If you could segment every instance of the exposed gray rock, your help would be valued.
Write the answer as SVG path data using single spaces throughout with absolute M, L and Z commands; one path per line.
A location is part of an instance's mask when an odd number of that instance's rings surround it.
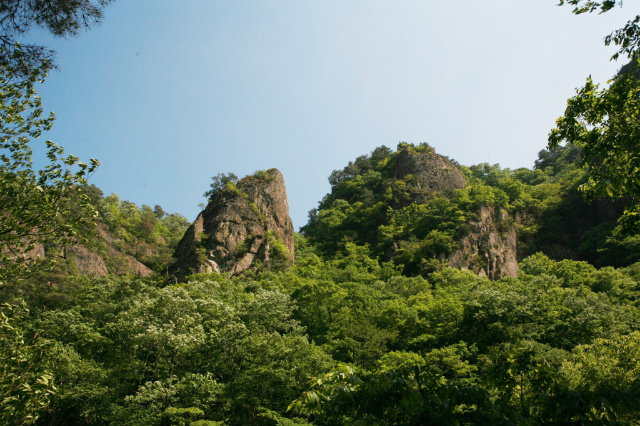
M 79 274 L 99 276 L 106 276 L 110 274 L 125 275 L 149 276 L 153 274 L 153 271 L 133 257 L 118 250 L 112 245 L 115 239 L 109 232 L 107 226 L 101 223 L 97 223 L 97 229 L 99 238 L 98 241 L 101 248 L 97 252 L 81 243 L 77 242 L 62 249 L 62 256 L 70 261 L 74 271 Z
M 108 258 L 106 262 L 111 273 L 115 273 L 117 275 L 129 275 L 129 274 L 146 277 L 152 275 L 154 272 L 149 268 L 140 262 L 135 257 L 121 252 L 111 245 L 114 243 L 115 239 L 108 230 L 106 225 L 99 223 L 98 226 L 98 232 L 102 239 L 104 248 L 106 253 L 103 256 Z M 89 274 L 93 272 L 85 272 Z
M 491 279 L 498 279 L 504 277 L 516 277 L 518 273 L 516 223 L 506 210 L 489 206 L 481 206 L 477 213 L 478 219 L 469 223 L 471 232 L 459 241 L 460 249 L 456 250 L 449 256 L 448 263 L 451 267 L 471 270 L 480 275 L 484 275 Z
M 288 205 L 284 180 L 281 173 L 276 169 L 270 169 L 265 173 L 244 177 L 236 186 L 232 185 L 217 192 L 205 209 L 186 232 L 175 253 L 176 260 L 169 272 L 180 280 L 189 274 L 208 272 L 226 272 L 232 275 L 236 275 L 249 268 L 256 267 L 258 261 L 263 265 L 271 266 L 294 261 L 294 232 Z
M 72 261 L 77 273 L 82 274 L 98 276 L 100 277 L 110 275 L 107 266 L 102 258 L 96 253 L 90 250 L 81 244 L 77 244 L 64 249 L 64 257 Z
M 90 275 L 102 277 L 110 274 L 148 276 L 152 275 L 153 271 L 133 257 L 121 252 L 111 245 L 114 239 L 104 224 L 97 223 L 99 249 L 91 249 L 76 239 L 63 247 L 53 247 L 46 250 L 42 244 L 36 244 L 32 250 L 24 254 L 25 258 L 43 258 L 50 255 L 66 260 L 69 267 L 64 269 L 64 273 Z
M 435 193 L 448 194 L 457 189 L 461 189 L 465 187 L 467 181 L 456 165 L 443 156 L 436 154 L 434 149 L 426 145 L 422 145 L 420 150 L 408 147 L 401 149 L 398 155 L 394 174 L 396 178 L 402 179 L 406 179 L 408 175 L 413 175 L 414 179 L 413 182 L 415 186 L 429 193 Z

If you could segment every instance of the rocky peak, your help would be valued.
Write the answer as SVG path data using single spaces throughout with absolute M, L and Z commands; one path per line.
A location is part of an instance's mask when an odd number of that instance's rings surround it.
M 467 224 L 469 232 L 457 242 L 458 249 L 441 259 L 443 263 L 455 268 L 471 270 L 476 273 L 494 279 L 511 276 L 517 276 L 518 271 L 517 254 L 517 239 L 515 221 L 506 209 L 486 205 L 480 207 Z M 395 177 L 406 181 L 419 190 L 412 194 L 411 201 L 418 203 L 427 203 L 434 194 L 448 196 L 458 189 L 462 189 L 466 186 L 467 180 L 454 163 L 445 157 L 437 154 L 433 148 L 426 144 L 416 146 L 400 144 L 398 150 L 394 173 Z
M 293 262 L 294 256 L 294 236 L 293 225 L 291 221 L 283 176 L 276 168 L 245 177 L 236 184 L 230 183 L 213 195 L 209 203 L 186 232 L 174 255 L 176 261 L 170 271 L 176 278 L 181 279 L 190 274 L 208 272 L 226 272 L 232 275 L 236 275 L 247 269 L 261 265 L 276 266 Z
M 423 144 L 417 147 L 407 145 L 400 145 L 396 165 L 394 172 L 395 177 L 401 179 L 406 179 L 408 175 L 412 175 L 414 183 L 418 188 L 430 193 L 438 193 L 447 194 L 456 189 L 461 189 L 465 187 L 466 183 L 466 179 L 459 170 L 458 167 L 445 157 L 435 153 L 435 150 L 427 144 Z

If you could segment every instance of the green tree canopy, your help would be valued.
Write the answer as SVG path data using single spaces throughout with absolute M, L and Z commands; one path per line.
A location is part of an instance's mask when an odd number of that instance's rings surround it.
M 81 194 L 80 186 L 86 184 L 86 177 L 97 168 L 99 163 L 93 158 L 89 164 L 81 163 L 77 157 L 64 154 L 64 150 L 52 141 L 46 142 L 48 164 L 41 170 L 34 170 L 31 143 L 52 127 L 54 115 L 43 116 L 43 107 L 35 89 L 35 84 L 43 81 L 45 74 L 43 69 L 33 69 L 28 79 L 15 79 L 16 73 L 0 65 L 0 204 L 1 208 L 0 221 L 0 282 L 28 275 L 35 270 L 38 256 L 32 251 L 39 246 L 60 244 L 75 236 L 77 227 L 89 217 L 91 209 L 89 198 Z
M 624 28 L 615 31 L 605 38 L 605 44 L 619 46 L 619 50 L 611 59 L 617 59 L 621 53 L 630 58 L 631 62 L 620 71 L 610 83 L 609 87 L 602 89 L 589 77 L 582 88 L 577 89 L 577 94 L 569 100 L 564 115 L 558 119 L 556 127 L 549 133 L 549 148 L 555 148 L 565 141 L 582 148 L 582 164 L 589 167 L 589 180 L 582 188 L 589 199 L 599 198 L 607 195 L 613 198 L 627 197 L 631 201 L 631 205 L 626 211 L 622 221 L 622 229 L 628 233 L 639 230 L 640 224 L 640 206 L 638 198 L 640 194 L 640 146 L 638 140 L 640 129 L 640 83 L 637 70 L 638 50 L 640 46 L 640 16 L 636 16 L 633 20 L 628 21 Z M 578 14 L 596 12 L 605 13 L 617 5 L 622 6 L 622 1 L 606 0 L 601 2 L 580 0 L 561 0 L 559 5 L 568 4 L 575 6 L 573 13 Z
M 104 8 L 114 0 L 0 0 L 0 64 L 9 67 L 21 75 L 26 76 L 34 69 L 42 67 L 43 61 L 49 67 L 54 65 L 55 52 L 43 46 L 31 44 L 20 44 L 18 38 L 25 35 L 34 27 L 44 29 L 56 37 L 63 37 L 76 36 L 82 29 L 87 29 L 101 21 Z

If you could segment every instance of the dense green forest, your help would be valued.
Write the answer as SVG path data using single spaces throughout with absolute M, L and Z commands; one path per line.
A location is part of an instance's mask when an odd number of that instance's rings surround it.
M 291 254 L 275 232 L 241 237 L 262 244 L 260 254 L 243 241 L 229 253 L 230 258 L 260 259 L 236 275 L 223 270 L 177 278 L 169 273 L 183 236 L 192 233 L 198 261 L 215 265 L 204 246 L 214 241 L 181 216 L 105 194 L 87 181 L 99 162 L 83 162 L 53 142 L 45 142 L 46 167 L 35 169 L 31 143 L 53 125 L 53 116 L 46 116 L 35 88 L 52 68 L 53 52 L 39 46 L 20 46 L 11 35 L 24 33 L 33 22 L 55 35 L 68 36 L 99 21 L 109 0 L 55 3 L 63 8 L 44 15 L 37 2 L 1 11 L 0 73 L 0 425 L 260 426 L 363 425 L 640 425 L 640 183 L 637 54 L 639 17 L 605 39 L 633 61 L 603 90 L 589 80 L 572 100 L 531 169 L 510 170 L 486 163 L 467 167 L 437 154 L 429 144 L 400 143 L 395 150 L 382 146 L 330 174 L 331 190 L 310 213 L 308 222 L 295 237 L 295 262 L 281 254 Z M 208 200 L 226 206 L 235 198 L 260 225 L 270 222 L 257 202 L 258 187 L 276 179 L 273 168 L 239 180 L 234 174 L 214 176 Z M 576 14 L 609 11 L 618 2 L 567 0 Z
M 172 255 L 178 242 L 189 225 L 188 220 L 182 215 L 175 213 L 168 214 L 158 204 L 152 208 L 146 205 L 140 207 L 129 201 L 120 199 L 116 193 L 105 197 L 100 189 L 92 185 L 84 187 L 83 191 L 91 200 L 96 209 L 97 214 L 95 218 L 96 222 L 102 225 L 102 229 L 107 233 L 111 244 L 122 253 L 129 254 L 154 271 L 161 274 L 166 272 L 167 266 L 172 260 Z M 99 238 L 93 238 L 94 230 L 90 227 L 82 230 L 80 237 L 86 241 L 89 247 L 99 250 L 104 250 L 103 243 Z M 118 269 L 116 264 L 113 269 Z
M 0 290 L 2 302 L 2 424 L 83 425 L 120 425 L 491 424 L 531 425 L 572 424 L 636 424 L 640 407 L 640 333 L 638 236 L 624 236 L 577 193 L 576 187 L 585 180 L 585 170 L 578 165 L 579 149 L 571 145 L 540 153 L 533 169 L 510 170 L 485 164 L 469 167 L 457 166 L 468 184 L 447 193 L 427 193 L 413 176 L 393 177 L 389 170 L 402 152 L 431 152 L 431 146 L 400 144 L 395 152 L 383 146 L 331 174 L 332 190 L 310 214 L 310 220 L 296 239 L 296 261 L 290 269 L 270 269 L 266 264 L 234 277 L 214 273 L 193 275 L 174 285 L 164 276 L 163 253 L 175 247 L 186 226 L 180 215 L 168 215 L 159 207 L 138 207 L 113 195 L 104 198 L 96 187 L 85 188 L 101 220 L 119 240 L 120 247 L 157 244 L 159 260 L 148 261 L 158 272 L 149 278 L 111 275 L 103 278 L 73 274 L 59 263 L 30 279 L 5 283 Z M 450 253 L 467 230 L 466 223 L 481 206 L 501 207 L 518 219 L 503 226 L 518 226 L 519 275 L 496 280 L 447 266 L 440 255 Z M 584 260 L 552 258 L 561 244 Z M 577 217 L 590 217 L 587 229 L 579 232 L 569 225 Z M 96 234 L 85 230 L 86 245 L 100 245 Z M 398 250 L 390 255 L 387 246 L 394 243 Z
M 550 151 L 541 151 L 533 169 L 502 170 L 499 165 L 482 164 L 469 167 L 456 165 L 467 181 L 463 189 L 450 189 L 433 194 L 433 188 L 425 187 L 423 181 L 410 174 L 401 179 L 394 175 L 399 157 L 407 153 L 433 153 L 433 148 L 425 144 L 417 146 L 401 142 L 396 152 L 381 146 L 369 155 L 360 157 L 340 171 L 334 171 L 330 178 L 332 190 L 310 214 L 310 222 L 301 229 L 322 254 L 336 253 L 348 242 L 368 246 L 373 256 L 387 258 L 402 266 L 405 273 L 413 275 L 434 269 L 440 264 L 435 257 L 441 253 L 449 254 L 454 248 L 455 242 L 469 232 L 468 221 L 476 216 L 479 206 L 490 206 L 507 211 L 510 217 L 500 224 L 504 230 L 516 222 L 520 260 L 541 250 L 555 259 L 569 258 L 589 261 L 598 266 L 627 266 L 639 260 L 637 237 L 615 232 L 617 219 L 622 213 L 626 201 L 597 200 L 593 203 L 585 202 L 578 189 L 587 179 L 586 170 L 579 165 L 581 149 L 573 145 L 562 146 Z M 388 253 L 391 245 L 398 246 L 395 254 Z

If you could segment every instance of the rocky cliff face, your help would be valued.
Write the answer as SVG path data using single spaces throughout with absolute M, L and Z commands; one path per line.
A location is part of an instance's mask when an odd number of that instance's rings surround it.
M 505 209 L 483 206 L 476 212 L 476 217 L 468 223 L 470 232 L 458 242 L 459 247 L 443 261 L 451 267 L 471 270 L 476 273 L 494 279 L 518 275 L 516 226 L 513 219 Z M 433 148 L 423 145 L 420 151 L 412 148 L 399 151 L 394 173 L 397 178 L 406 179 L 408 175 L 413 175 L 412 184 L 422 191 L 415 193 L 412 200 L 418 203 L 425 203 L 434 193 L 447 195 L 458 189 L 463 189 L 468 182 L 455 164 L 443 156 L 436 154 Z
M 67 260 L 72 266 L 72 271 L 79 274 L 96 276 L 100 277 L 112 274 L 119 275 L 134 275 L 146 277 L 152 275 L 153 271 L 133 257 L 119 251 L 113 247 L 107 244 L 103 247 L 104 253 L 101 255 L 81 244 L 77 244 L 63 249 L 63 258 Z
M 449 256 L 448 263 L 451 267 L 470 270 L 480 275 L 486 276 L 491 279 L 498 279 L 504 277 L 516 277 L 518 273 L 517 250 L 517 237 L 515 224 L 513 219 L 507 211 L 498 207 L 481 206 L 477 214 L 477 219 L 469 222 L 470 232 L 458 242 L 460 247 Z
M 74 271 L 80 274 L 99 276 L 106 276 L 110 274 L 123 275 L 134 275 L 146 277 L 152 275 L 153 271 L 132 256 L 121 252 L 112 245 L 114 238 L 110 233 L 107 226 L 99 222 L 97 225 L 99 249 L 91 249 L 80 243 L 63 248 L 62 257 L 68 261 Z
M 132 256 L 121 252 L 111 244 L 114 239 L 108 230 L 107 226 L 101 223 L 97 223 L 97 237 L 89 247 L 75 239 L 70 245 L 63 247 L 46 248 L 38 243 L 31 252 L 27 253 L 27 257 L 44 257 L 51 254 L 60 260 L 59 267 L 63 273 L 89 275 L 100 277 L 112 274 L 121 275 L 134 275 L 146 277 L 152 275 L 153 271 Z
M 190 274 L 208 272 L 226 272 L 232 275 L 236 275 L 247 269 L 261 265 L 277 266 L 293 262 L 294 256 L 294 230 L 290 217 L 283 175 L 275 168 L 252 176 L 245 177 L 236 185 L 229 185 L 215 194 L 210 202 L 187 231 L 179 244 L 175 254 L 176 261 L 169 272 L 179 280 Z
M 406 179 L 408 175 L 412 175 L 414 184 L 420 189 L 430 193 L 436 193 L 447 194 L 456 189 L 463 189 L 467 182 L 466 179 L 455 165 L 445 157 L 437 154 L 433 148 L 423 145 L 422 150 L 418 151 L 414 149 L 401 149 L 398 154 L 396 166 L 394 172 L 395 177 L 401 179 Z

